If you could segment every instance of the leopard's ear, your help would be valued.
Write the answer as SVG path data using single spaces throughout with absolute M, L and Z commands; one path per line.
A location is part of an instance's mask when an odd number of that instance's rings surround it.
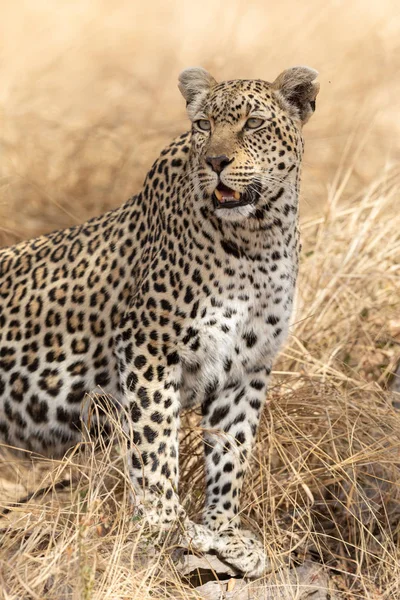
M 295 111 L 303 124 L 306 123 L 315 110 L 316 104 L 316 97 L 319 91 L 319 83 L 314 81 L 318 77 L 318 72 L 314 69 L 304 66 L 298 66 L 286 70 L 281 73 L 272 84 L 272 87 L 281 94 L 284 99 Z
M 198 96 L 205 96 L 217 82 L 206 70 L 200 67 L 192 67 L 186 69 L 180 74 L 178 86 L 188 105 Z

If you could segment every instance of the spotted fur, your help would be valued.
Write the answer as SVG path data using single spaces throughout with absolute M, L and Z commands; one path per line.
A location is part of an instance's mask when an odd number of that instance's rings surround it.
M 60 455 L 81 439 L 82 421 L 87 421 L 85 394 L 96 392 L 112 398 L 127 409 L 134 442 L 129 451 L 130 474 L 137 502 L 142 506 L 149 521 L 162 528 L 171 527 L 179 517 L 194 545 L 201 550 L 215 550 L 239 570 L 256 577 L 268 567 L 262 544 L 240 529 L 239 504 L 243 478 L 265 400 L 272 363 L 287 334 L 298 267 L 298 195 L 303 144 L 301 128 L 314 110 L 317 91 L 316 72 L 304 66 L 287 70 L 271 84 L 260 80 L 238 80 L 218 83 L 203 69 L 188 69 L 181 74 L 179 86 L 185 98 L 192 128 L 164 149 L 147 176 L 142 190 L 120 208 L 77 226 L 16 245 L 0 251 L 0 436 L 6 444 L 50 455 Z M 202 526 L 188 520 L 178 498 L 178 439 L 180 411 L 197 404 L 202 406 L 206 468 L 206 503 Z M 214 191 L 221 184 L 240 193 L 241 205 L 226 208 L 215 203 Z M 262 121 L 260 128 L 250 129 L 248 124 Z

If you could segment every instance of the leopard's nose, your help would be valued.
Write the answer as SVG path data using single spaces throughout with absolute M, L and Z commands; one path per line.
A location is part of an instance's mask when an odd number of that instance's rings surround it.
M 222 155 L 218 156 L 212 156 L 206 157 L 205 162 L 209 165 L 210 165 L 213 171 L 218 174 L 222 172 L 223 169 L 233 161 L 233 159 L 229 159 L 226 155 Z

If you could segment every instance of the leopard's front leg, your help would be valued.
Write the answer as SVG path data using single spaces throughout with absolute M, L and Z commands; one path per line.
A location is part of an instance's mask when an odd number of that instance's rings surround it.
M 136 497 L 136 503 L 151 524 L 167 529 L 176 519 L 185 519 L 185 513 L 179 502 L 177 493 L 179 480 L 178 463 L 179 450 L 178 437 L 180 418 L 179 377 L 177 368 L 164 372 L 162 381 L 149 383 L 142 373 L 134 370 L 126 376 L 125 383 L 128 408 L 132 430 L 129 466 L 129 470 Z
M 263 545 L 249 533 L 240 530 L 239 502 L 244 475 L 253 445 L 267 391 L 267 386 L 270 370 L 267 366 L 254 370 L 239 381 L 230 381 L 221 392 L 210 395 L 203 403 L 203 420 L 206 463 L 206 504 L 202 521 L 210 528 L 220 533 L 216 549 L 222 557 L 252 578 L 261 574 L 267 569 L 267 560 Z
M 212 548 L 215 537 L 212 532 L 202 525 L 197 525 L 190 521 L 179 501 L 178 492 L 179 474 L 178 470 L 179 448 L 178 438 L 180 421 L 180 387 L 181 373 L 179 362 L 175 357 L 169 361 L 152 361 L 143 354 L 138 354 L 130 365 L 123 364 L 121 370 L 121 383 L 128 415 L 126 426 L 128 431 L 129 447 L 128 467 L 134 490 L 136 507 L 147 521 L 158 530 L 167 530 L 177 526 L 183 535 L 183 541 L 201 551 L 207 551 Z

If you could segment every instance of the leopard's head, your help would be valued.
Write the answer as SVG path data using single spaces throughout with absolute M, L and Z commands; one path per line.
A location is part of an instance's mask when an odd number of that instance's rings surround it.
M 295 67 L 285 71 L 272 83 L 259 80 L 236 80 L 219 83 L 203 68 L 189 68 L 182 72 L 179 78 L 179 88 L 187 102 L 187 111 L 192 124 L 192 128 L 189 175 L 195 196 L 208 212 L 212 210 L 219 218 L 235 222 L 252 221 L 254 225 L 267 219 L 271 198 L 289 194 L 297 199 L 298 186 L 303 149 L 302 128 L 315 110 L 315 102 L 319 89 L 319 84 L 315 82 L 317 71 L 307 67 Z

